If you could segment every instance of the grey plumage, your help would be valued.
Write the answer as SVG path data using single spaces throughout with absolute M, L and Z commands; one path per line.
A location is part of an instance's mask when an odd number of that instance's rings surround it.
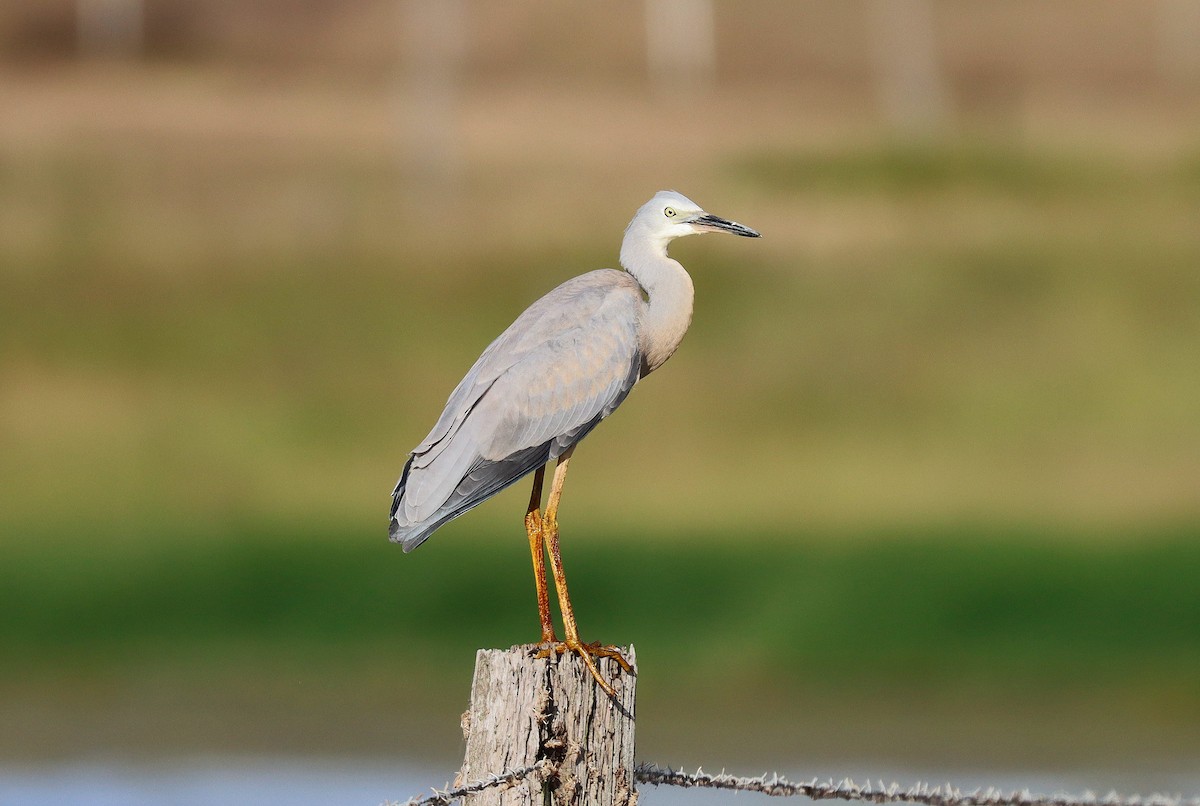
M 453 392 L 431 433 L 414 449 L 393 492 L 389 536 L 408 552 L 423 543 L 436 529 L 569 450 L 621 404 L 639 379 L 659 366 L 675 351 L 691 320 L 692 282 L 681 266 L 666 255 L 666 244 L 675 237 L 718 229 L 757 238 L 753 230 L 708 214 L 679 193 L 663 190 L 640 209 L 627 229 L 620 256 L 625 270 L 601 269 L 570 279 L 535 302 L 487 348 Z
M 393 493 L 389 537 L 411 552 L 442 524 L 462 514 L 564 452 L 619 406 L 638 379 L 641 359 L 636 327 L 642 290 L 629 274 L 604 268 L 566 281 L 533 304 L 486 349 L 452 394 L 438 423 L 412 454 Z

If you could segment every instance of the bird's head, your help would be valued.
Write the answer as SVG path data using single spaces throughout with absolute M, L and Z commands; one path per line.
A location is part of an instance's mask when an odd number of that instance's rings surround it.
M 649 240 L 659 241 L 664 245 L 674 238 L 709 232 L 727 232 L 746 237 L 761 237 L 758 232 L 741 224 L 709 214 L 698 205 L 678 192 L 665 190 L 657 193 L 651 200 L 641 207 L 629 225 L 629 235 L 635 232 Z

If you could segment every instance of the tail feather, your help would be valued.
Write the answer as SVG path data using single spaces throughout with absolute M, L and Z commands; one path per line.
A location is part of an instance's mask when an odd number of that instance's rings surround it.
M 393 491 L 392 498 L 392 503 L 389 515 L 395 521 L 396 514 L 400 507 L 406 487 L 408 478 L 413 462 L 414 457 L 410 456 L 403 469 L 402 474 Z
M 468 471 L 447 501 L 430 517 L 415 523 L 404 523 L 397 514 L 402 512 L 402 503 L 412 460 L 406 465 L 402 476 L 394 491 L 389 528 L 389 540 L 401 543 L 404 553 L 410 552 L 419 546 L 441 526 L 482 503 L 493 495 L 510 486 L 549 461 L 554 439 L 543 444 L 520 451 L 500 461 L 480 461 Z

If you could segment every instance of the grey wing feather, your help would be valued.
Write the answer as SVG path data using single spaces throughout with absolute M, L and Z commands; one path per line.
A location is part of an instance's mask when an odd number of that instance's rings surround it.
M 635 281 L 622 271 L 600 270 L 572 279 L 536 302 L 490 345 L 454 391 L 434 429 L 413 452 L 394 491 L 389 535 L 409 552 L 447 521 L 457 517 L 562 453 L 585 436 L 623 401 L 638 379 L 641 361 L 637 330 L 642 295 Z

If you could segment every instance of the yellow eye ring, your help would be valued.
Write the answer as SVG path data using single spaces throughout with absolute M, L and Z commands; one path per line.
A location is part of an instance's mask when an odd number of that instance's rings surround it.
M 666 207 L 663 214 L 667 217 L 674 217 L 678 214 L 675 209 L 671 207 Z

